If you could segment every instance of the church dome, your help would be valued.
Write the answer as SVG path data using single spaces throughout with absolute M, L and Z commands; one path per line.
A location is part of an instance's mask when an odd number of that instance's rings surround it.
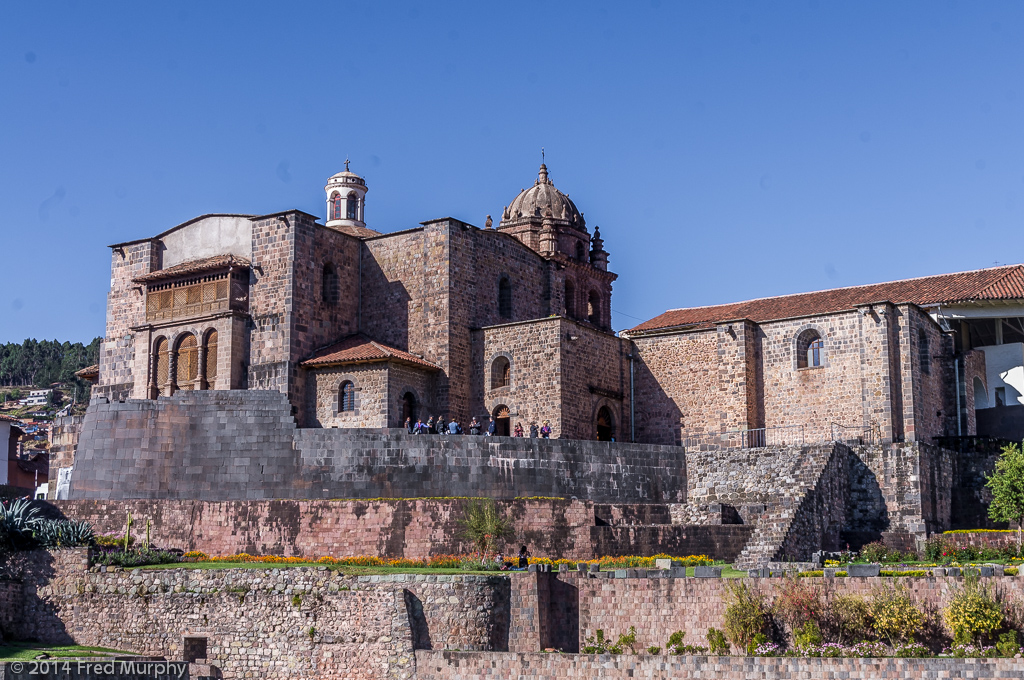
M 546 165 L 541 164 L 538 178 L 533 187 L 522 191 L 504 211 L 500 227 L 513 226 L 521 223 L 542 220 L 548 215 L 554 222 L 569 225 L 581 230 L 585 230 L 585 222 L 582 215 L 569 197 L 556 189 L 548 176 Z

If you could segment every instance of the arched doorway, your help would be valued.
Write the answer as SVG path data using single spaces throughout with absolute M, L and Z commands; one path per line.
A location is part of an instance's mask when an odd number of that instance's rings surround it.
M 402 396 L 402 420 L 403 426 L 406 419 L 410 419 L 413 424 L 414 424 L 417 418 L 416 397 L 410 390 Z
M 510 411 L 508 407 L 500 404 L 493 412 L 496 427 L 495 432 L 495 436 L 510 436 L 511 432 L 510 425 Z
M 607 406 L 602 406 L 597 413 L 596 424 L 596 432 L 598 441 L 611 441 L 614 439 L 613 418 L 610 410 Z

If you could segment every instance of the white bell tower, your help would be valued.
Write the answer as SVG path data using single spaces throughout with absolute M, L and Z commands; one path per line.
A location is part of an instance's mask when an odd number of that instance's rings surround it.
M 349 159 L 345 160 L 345 170 L 332 176 L 325 187 L 327 198 L 327 214 L 326 227 L 365 227 L 364 208 L 367 189 L 365 179 L 349 171 Z

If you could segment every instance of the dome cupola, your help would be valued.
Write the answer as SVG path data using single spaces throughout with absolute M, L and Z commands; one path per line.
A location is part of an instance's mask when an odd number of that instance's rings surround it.
M 515 227 L 533 222 L 539 223 L 549 217 L 555 225 L 571 227 L 585 232 L 585 222 L 582 215 L 568 196 L 557 189 L 549 178 L 546 165 L 541 163 L 538 178 L 532 187 L 521 192 L 504 211 L 498 229 L 505 229 Z
M 329 179 L 325 189 L 327 196 L 327 218 L 326 225 L 330 227 L 365 227 L 364 209 L 367 187 L 364 179 L 349 170 L 349 159 L 345 160 L 345 170 L 334 175 Z

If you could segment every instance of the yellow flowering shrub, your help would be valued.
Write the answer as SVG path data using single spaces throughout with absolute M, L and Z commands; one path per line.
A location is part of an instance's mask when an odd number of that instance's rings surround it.
M 1000 606 L 986 589 L 980 585 L 979 576 L 973 571 L 966 573 L 963 587 L 958 589 L 942 612 L 943 619 L 953 636 L 955 644 L 962 645 L 981 643 L 983 637 L 991 637 L 1002 626 L 1003 616 Z
M 901 641 L 912 641 L 924 623 L 924 616 L 920 610 L 913 602 L 903 586 L 890 583 L 874 593 L 870 608 L 874 631 L 878 636 L 887 640 L 894 646 Z

